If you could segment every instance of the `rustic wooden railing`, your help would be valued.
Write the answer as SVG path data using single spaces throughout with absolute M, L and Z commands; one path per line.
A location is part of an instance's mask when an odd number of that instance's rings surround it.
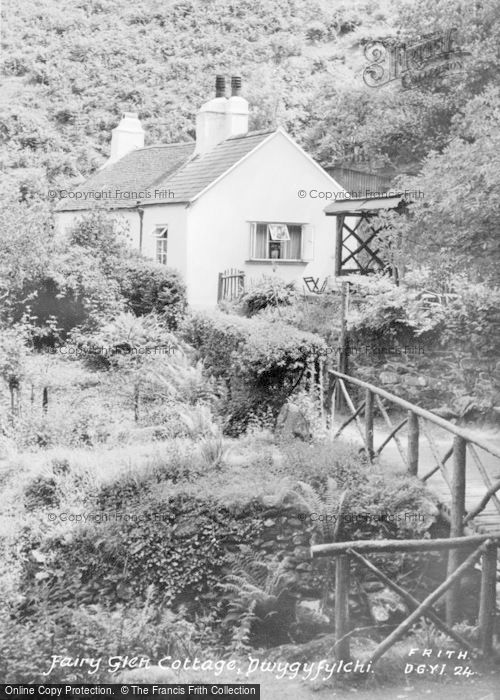
M 335 631 L 336 641 L 335 654 L 337 659 L 349 659 L 351 630 L 349 616 L 350 562 L 354 560 L 365 567 L 403 600 L 411 613 L 376 647 L 369 660 L 374 663 L 410 629 L 420 617 L 427 617 L 436 627 L 458 643 L 462 651 L 474 652 L 474 647 L 446 622 L 439 617 L 432 607 L 442 596 L 456 587 L 462 576 L 481 559 L 481 577 L 478 625 L 480 632 L 479 647 L 485 657 L 492 654 L 496 607 L 496 570 L 498 538 L 486 535 L 428 540 L 387 540 L 353 541 L 311 546 L 312 557 L 329 556 L 336 557 L 335 606 Z M 393 581 L 362 555 L 369 553 L 388 553 L 442 550 L 461 553 L 463 549 L 474 549 L 458 567 L 448 574 L 446 580 L 423 600 L 419 601 Z
M 500 460 L 500 449 L 470 431 L 456 425 L 426 410 L 371 384 L 332 369 L 330 373 L 334 380 L 334 387 L 332 395 L 330 428 L 334 439 L 338 437 L 349 424 L 354 424 L 358 430 L 366 452 L 370 460 L 376 459 L 393 439 L 408 473 L 425 482 L 439 470 L 448 488 L 450 495 L 450 507 L 443 503 L 443 510 L 450 523 L 450 538 L 459 538 L 476 530 L 474 519 L 492 502 L 498 514 L 498 530 L 500 535 L 500 500 L 496 494 L 500 489 L 500 478 L 493 482 L 477 451 L 482 450 Z M 485 491 L 478 503 L 466 512 L 466 475 L 467 453 L 469 453 L 485 487 Z M 452 437 L 452 445 L 441 455 L 436 441 L 428 428 L 428 422 L 447 431 Z M 459 614 L 459 604 L 458 587 L 453 586 L 447 595 L 447 620 L 450 625 L 457 621 Z M 435 464 L 423 474 L 419 474 L 420 462 L 420 438 L 422 434 L 427 441 Z M 390 431 L 376 448 L 374 438 L 374 416 L 377 408 Z M 350 414 L 337 429 L 335 425 L 336 392 L 341 393 Z M 449 549 L 448 564 L 448 574 L 452 575 L 459 567 L 462 561 L 460 549 L 455 547 Z M 388 401 L 406 412 L 406 416 L 394 426 L 384 401 Z M 363 390 L 363 400 L 356 406 L 345 384 L 352 384 Z M 406 425 L 406 447 L 400 436 L 401 431 Z M 451 475 L 448 471 L 447 462 L 451 459 L 452 468 Z

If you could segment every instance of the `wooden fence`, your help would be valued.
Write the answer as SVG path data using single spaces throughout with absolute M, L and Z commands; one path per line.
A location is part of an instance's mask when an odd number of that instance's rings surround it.
M 410 629 L 420 617 L 426 617 L 442 632 L 459 644 L 461 650 L 474 651 L 474 647 L 436 614 L 432 607 L 442 596 L 455 589 L 462 576 L 481 559 L 481 581 L 478 623 L 480 631 L 479 646 L 484 656 L 489 656 L 493 649 L 493 637 L 496 607 L 496 568 L 498 539 L 485 535 L 467 537 L 427 540 L 382 540 L 346 542 L 317 545 L 311 548 L 312 556 L 336 556 L 335 609 L 335 627 L 336 645 L 335 654 L 337 659 L 350 659 L 349 591 L 350 587 L 350 561 L 355 560 L 366 568 L 404 601 L 411 612 L 372 653 L 370 660 L 373 664 Z M 450 554 L 470 548 L 474 549 L 447 577 L 424 601 L 419 601 L 393 581 L 362 555 L 368 553 L 392 553 L 437 550 L 447 550 Z
M 217 302 L 225 300 L 230 301 L 239 297 L 243 292 L 245 284 L 245 272 L 232 268 L 218 274 L 218 287 Z
M 467 570 L 481 559 L 482 572 L 480 598 L 479 626 L 481 631 L 481 647 L 484 653 L 491 653 L 493 626 L 496 612 L 497 543 L 500 538 L 500 501 L 496 493 L 500 490 L 500 478 L 493 482 L 479 454 L 480 449 L 500 461 L 500 449 L 467 430 L 376 386 L 338 371 L 330 370 L 333 386 L 330 397 L 330 435 L 334 440 L 350 425 L 354 425 L 359 433 L 370 462 L 378 458 L 390 442 L 394 442 L 408 473 L 426 482 L 436 473 L 441 473 L 449 494 L 449 505 L 443 503 L 443 510 L 450 523 L 450 537 L 444 540 L 376 541 L 333 543 L 311 547 L 313 556 L 337 556 L 336 592 L 336 615 L 338 652 L 342 657 L 348 653 L 348 641 L 340 643 L 345 638 L 348 625 L 347 599 L 349 584 L 349 561 L 354 559 L 365 566 L 388 586 L 402 597 L 413 612 L 377 649 L 372 657 L 374 661 L 408 630 L 418 617 L 424 614 L 456 641 L 458 636 L 451 628 L 460 618 L 460 579 Z M 360 552 L 383 551 L 390 553 L 400 551 L 414 551 L 440 549 L 448 552 L 447 578 L 434 593 L 421 603 L 401 589 L 362 556 Z M 468 454 L 480 479 L 482 496 L 474 506 L 466 510 L 467 462 Z M 496 511 L 495 532 L 477 535 L 474 519 L 482 513 L 488 504 L 493 504 Z M 451 444 L 442 455 L 428 425 L 433 424 L 443 429 L 450 435 Z M 420 443 L 422 436 L 428 441 L 434 464 L 422 470 Z M 378 410 L 389 430 L 376 447 L 374 417 Z M 446 624 L 431 609 L 432 604 L 446 594 Z M 336 426 L 335 413 L 339 405 L 339 393 L 346 404 L 348 416 L 343 412 L 340 427 Z M 388 411 L 387 401 L 405 414 L 394 423 Z M 347 388 L 349 384 L 358 388 L 358 406 Z M 473 553 L 464 560 L 463 548 L 475 546 Z M 401 437 L 401 432 L 406 428 L 406 444 Z M 467 648 L 466 640 L 460 639 L 460 643 Z M 447 462 L 451 462 L 451 474 L 448 470 Z

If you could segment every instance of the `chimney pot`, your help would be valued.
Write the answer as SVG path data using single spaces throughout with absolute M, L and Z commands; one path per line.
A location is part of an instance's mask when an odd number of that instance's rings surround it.
M 224 76 L 222 75 L 217 75 L 216 78 L 216 95 L 215 93 L 216 98 L 225 97 L 226 87 L 226 81 Z
M 234 96 L 239 96 L 241 92 L 242 83 L 242 79 L 241 76 L 232 76 L 231 79 L 231 95 Z

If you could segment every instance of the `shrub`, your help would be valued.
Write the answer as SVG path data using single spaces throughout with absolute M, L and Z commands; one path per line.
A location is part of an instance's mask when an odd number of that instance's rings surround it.
M 57 506 L 59 498 L 58 497 L 56 483 L 53 477 L 42 475 L 38 475 L 27 484 L 24 492 L 25 506 L 29 511 L 43 506 Z
M 456 297 L 447 305 L 442 344 L 447 345 L 455 350 L 470 351 L 477 356 L 498 358 L 500 351 L 500 289 L 489 287 L 483 284 L 469 284 L 460 290 Z
M 177 272 L 165 266 L 141 257 L 131 257 L 125 264 L 124 270 L 120 282 L 120 288 L 129 309 L 137 316 L 142 316 L 154 312 L 161 315 L 171 329 L 176 328 L 186 309 L 186 290 L 185 285 Z
M 300 297 L 295 300 L 291 306 L 268 307 L 259 313 L 259 318 L 271 321 L 285 322 L 302 330 L 320 335 L 329 345 L 336 345 L 340 334 L 341 300 L 340 295 L 335 292 L 326 292 L 321 295 Z
M 105 319 L 117 313 L 123 305 L 117 282 L 96 265 L 95 257 L 85 248 L 76 245 L 55 257 L 51 267 L 41 276 L 26 280 L 20 293 L 14 311 L 14 320 L 21 320 L 28 311 L 32 326 L 49 327 L 54 320 L 59 327 L 44 335 L 40 329 L 32 328 L 33 338 L 40 337 L 36 346 L 53 345 L 60 331 L 64 339 L 75 326 L 81 326 L 88 329 L 94 329 Z
M 297 296 L 294 282 L 288 282 L 278 277 L 263 276 L 262 278 L 253 284 L 249 290 L 243 293 L 239 300 L 239 304 L 245 315 L 252 316 L 262 310 L 270 306 L 281 306 L 291 305 Z
M 126 312 L 120 314 L 103 326 L 95 333 L 86 335 L 75 333 L 73 337 L 80 347 L 80 354 L 86 358 L 91 364 L 104 367 L 125 368 L 142 365 L 145 357 L 149 361 L 152 354 L 167 355 L 180 349 L 180 344 L 176 337 L 165 328 L 156 314 L 150 314 L 146 316 L 138 317 Z
M 118 271 L 124 261 L 128 256 L 128 252 L 124 244 L 128 236 L 127 225 L 108 212 L 97 210 L 82 216 L 69 231 L 69 242 L 72 247 L 77 247 L 91 253 L 105 275 L 110 276 Z
M 389 346 L 396 342 L 404 346 L 417 338 L 431 342 L 435 340 L 442 327 L 444 312 L 440 306 L 429 307 L 422 303 L 419 292 L 402 286 L 397 286 L 385 278 L 375 278 L 367 283 L 358 286 L 354 291 L 353 303 L 355 307 L 351 312 L 348 321 L 348 327 L 351 339 L 373 345 L 378 345 L 382 339 L 383 344 Z
M 228 431 L 236 433 L 245 429 L 251 416 L 265 415 L 270 409 L 275 417 L 281 407 L 298 386 L 308 364 L 318 358 L 325 349 L 324 341 L 318 337 L 281 323 L 271 323 L 257 319 L 246 319 L 214 312 L 209 314 L 199 312 L 191 315 L 184 325 L 183 334 L 187 341 L 197 348 L 205 362 L 206 368 L 212 375 L 225 381 L 228 391 L 228 399 L 225 409 Z

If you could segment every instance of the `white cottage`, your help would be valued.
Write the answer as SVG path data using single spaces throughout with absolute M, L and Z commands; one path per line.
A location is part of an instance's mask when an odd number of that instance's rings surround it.
M 196 117 L 196 141 L 144 147 L 144 132 L 136 114 L 126 113 L 112 133 L 110 158 L 104 166 L 58 205 L 56 212 L 59 231 L 67 230 L 82 213 L 104 203 L 127 221 L 133 246 L 157 261 L 179 270 L 186 283 L 190 306 L 210 307 L 217 303 L 219 273 L 231 267 L 245 272 L 246 280 L 272 274 L 302 283 L 303 277 L 332 278 L 335 270 L 335 220 L 324 215 L 325 202 L 345 193 L 340 185 L 299 146 L 283 129 L 261 132 L 248 132 L 248 102 L 240 96 L 241 78 L 231 78 L 231 97 L 225 97 L 225 78 L 217 76 L 216 97 L 202 105 Z

